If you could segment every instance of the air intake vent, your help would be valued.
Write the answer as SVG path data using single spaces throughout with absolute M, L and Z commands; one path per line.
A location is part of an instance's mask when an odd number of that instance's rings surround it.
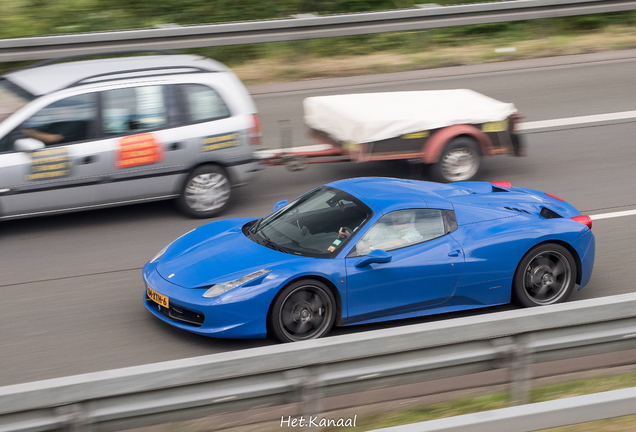
M 520 212 L 528 214 L 530 214 L 531 213 L 523 209 L 514 208 L 510 207 L 503 207 L 506 209 L 512 211 Z
M 543 207 L 540 213 L 541 216 L 547 219 L 558 218 L 562 218 L 562 216 L 561 216 L 555 212 L 545 207 Z

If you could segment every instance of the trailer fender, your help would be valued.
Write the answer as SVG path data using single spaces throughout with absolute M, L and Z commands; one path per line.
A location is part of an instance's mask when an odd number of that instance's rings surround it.
M 461 135 L 465 135 L 474 139 L 479 145 L 483 155 L 491 154 L 492 150 L 492 143 L 489 137 L 483 132 L 471 125 L 454 125 L 441 129 L 433 134 L 426 142 L 423 147 L 421 156 L 423 163 L 428 164 L 438 162 L 444 147 L 447 144 L 454 138 Z

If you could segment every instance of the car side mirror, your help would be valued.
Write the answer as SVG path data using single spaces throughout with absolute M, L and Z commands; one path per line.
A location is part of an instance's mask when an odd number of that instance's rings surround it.
M 282 200 L 274 204 L 273 211 L 275 211 L 281 208 L 287 204 L 289 202 L 286 200 Z
M 379 249 L 377 249 L 372 251 L 355 264 L 355 268 L 361 268 L 373 263 L 387 263 L 392 260 L 392 256 L 386 252 Z
M 23 138 L 17 139 L 14 143 L 14 150 L 21 152 L 30 152 L 38 150 L 45 148 L 45 144 L 37 139 L 31 138 Z

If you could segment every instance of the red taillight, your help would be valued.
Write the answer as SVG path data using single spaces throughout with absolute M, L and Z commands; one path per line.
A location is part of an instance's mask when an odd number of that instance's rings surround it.
M 575 216 L 570 218 L 575 221 L 576 221 L 585 225 L 591 230 L 592 228 L 592 221 L 590 217 L 591 216 L 584 215 L 580 215 L 582 216 Z
M 551 197 L 559 201 L 565 202 L 563 201 L 566 201 L 558 197 L 548 193 L 545 193 L 546 195 Z
M 254 146 L 261 145 L 262 134 L 260 118 L 256 113 L 252 115 L 253 124 L 249 131 L 249 143 Z
M 505 189 L 510 189 L 511 187 L 511 183 L 507 181 L 494 181 L 496 182 L 491 182 L 492 185 Z
M 515 113 L 510 116 L 511 121 L 510 130 L 511 133 L 517 133 L 517 126 L 521 121 L 524 117 L 521 113 Z

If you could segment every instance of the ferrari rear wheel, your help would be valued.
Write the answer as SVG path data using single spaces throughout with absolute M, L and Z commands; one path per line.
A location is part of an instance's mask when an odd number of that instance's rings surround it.
M 302 280 L 293 283 L 284 289 L 276 298 L 270 316 L 270 327 L 276 338 L 283 342 L 289 342 L 314 339 L 327 335 L 335 320 L 335 300 L 331 291 L 321 282 L 314 280 Z
M 559 303 L 567 300 L 574 288 L 575 284 L 576 265 L 571 253 L 564 247 L 557 244 L 544 244 L 535 247 L 528 252 L 521 261 L 515 273 L 513 284 L 513 298 L 522 306 L 529 307 L 546 305 Z

